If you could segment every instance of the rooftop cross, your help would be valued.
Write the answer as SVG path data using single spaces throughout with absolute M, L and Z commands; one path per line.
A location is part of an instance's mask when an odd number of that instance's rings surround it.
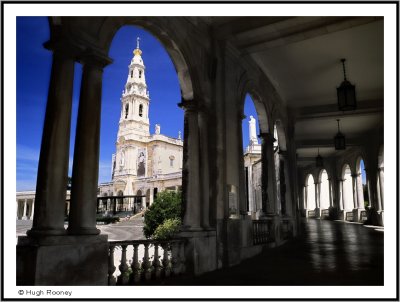
M 141 38 L 137 37 L 137 49 L 139 49 L 139 43 L 140 39 Z

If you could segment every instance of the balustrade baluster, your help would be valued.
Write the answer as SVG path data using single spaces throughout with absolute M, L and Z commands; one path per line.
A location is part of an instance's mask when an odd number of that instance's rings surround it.
M 110 246 L 109 248 L 108 267 L 108 285 L 116 285 L 116 279 L 113 275 L 113 272 L 114 274 L 116 268 L 114 264 L 114 246 Z
M 125 285 L 128 283 L 129 279 L 129 275 L 128 271 L 129 267 L 127 264 L 126 253 L 127 245 L 125 244 L 126 245 L 121 245 L 122 251 L 121 259 L 121 263 L 119 266 L 120 274 L 118 277 L 118 284 L 121 285 Z
M 138 248 L 139 244 L 133 244 L 133 254 L 131 266 L 132 272 L 130 276 L 130 280 L 129 283 L 131 284 L 138 283 L 140 280 L 140 267 L 138 259 Z
M 143 274 L 145 280 L 150 280 L 151 278 L 151 267 L 152 267 L 151 263 L 149 259 L 149 243 L 144 243 L 144 255 L 142 264 Z
M 163 273 L 164 277 L 169 277 L 170 275 L 170 261 L 168 255 L 168 247 L 169 249 L 168 243 L 164 243 L 161 245 L 163 249 L 163 258 L 162 262 L 163 266 Z
M 153 267 L 154 269 L 153 274 L 156 279 L 160 278 L 162 269 L 161 268 L 161 264 L 159 260 L 159 252 L 158 247 L 159 249 L 159 243 L 155 243 L 154 246 L 154 252 Z

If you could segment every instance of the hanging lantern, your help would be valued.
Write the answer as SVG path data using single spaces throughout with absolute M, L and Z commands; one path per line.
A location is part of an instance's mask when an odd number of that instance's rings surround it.
M 316 158 L 316 167 L 323 167 L 323 159 L 321 155 L 319 153 L 319 147 L 318 150 L 318 154 Z
M 346 77 L 345 64 L 344 65 L 345 59 L 341 59 L 342 64 L 343 66 L 344 80 L 341 84 L 340 87 L 337 88 L 338 106 L 339 111 L 355 110 L 356 108 L 355 86 L 350 83 L 347 79 Z
M 339 123 L 339 121 L 341 120 L 337 119 L 338 127 L 338 132 L 334 138 L 334 143 L 336 151 L 337 150 L 344 150 L 346 147 L 345 140 L 345 136 L 340 132 Z

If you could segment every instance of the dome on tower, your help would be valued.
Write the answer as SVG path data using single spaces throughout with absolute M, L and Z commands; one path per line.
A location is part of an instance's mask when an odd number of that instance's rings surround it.
M 134 56 L 131 62 L 133 64 L 138 64 L 143 65 L 143 61 L 141 56 L 142 52 L 139 47 L 139 42 L 140 38 L 138 36 L 137 38 L 137 46 L 134 50 L 133 52 Z

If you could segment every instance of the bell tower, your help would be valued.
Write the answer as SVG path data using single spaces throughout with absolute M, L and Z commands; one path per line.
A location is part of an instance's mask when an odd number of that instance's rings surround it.
M 121 100 L 121 113 L 119 122 L 118 141 L 122 136 L 126 140 L 142 140 L 150 135 L 149 128 L 149 108 L 150 100 L 145 78 L 145 66 L 141 57 L 142 51 L 140 50 L 139 43 L 140 39 L 138 36 L 137 41 L 137 47 L 134 49 L 133 54 L 134 55 L 128 68 L 128 75 L 124 90 L 123 89 Z

